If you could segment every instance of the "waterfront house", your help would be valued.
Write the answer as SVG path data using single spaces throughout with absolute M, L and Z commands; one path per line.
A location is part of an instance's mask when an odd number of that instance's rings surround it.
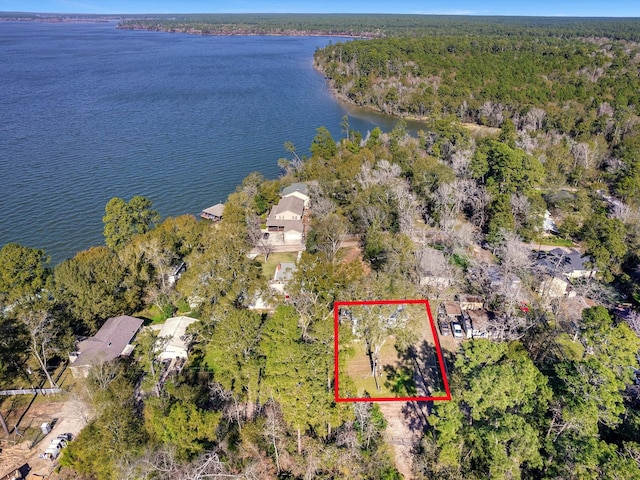
M 303 200 L 305 209 L 309 206 L 310 199 L 307 184 L 305 183 L 294 183 L 289 186 L 283 189 L 281 193 L 281 198 L 286 198 L 292 196 Z
M 71 361 L 70 368 L 74 378 L 86 378 L 91 368 L 102 363 L 111 361 L 121 356 L 128 356 L 133 349 L 131 343 L 143 324 L 143 320 L 129 316 L 124 315 L 116 317 L 109 318 L 95 335 L 79 342 L 75 351 L 69 355 Z
M 281 199 L 279 203 L 273 207 L 266 222 L 267 232 L 271 235 L 278 233 L 282 236 L 276 240 L 286 244 L 302 243 L 304 236 L 304 225 L 303 221 L 304 209 L 304 201 L 296 196 L 290 196 Z

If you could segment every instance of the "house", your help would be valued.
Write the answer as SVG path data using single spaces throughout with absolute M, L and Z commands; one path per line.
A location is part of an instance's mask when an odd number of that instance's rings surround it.
M 468 310 L 481 310 L 484 306 L 484 301 L 482 297 L 474 295 L 463 294 L 459 294 L 456 296 L 459 303 L 461 310 L 465 311 Z
M 271 232 L 270 224 L 276 225 L 280 222 L 285 221 L 298 221 L 302 220 L 304 209 L 304 201 L 294 196 L 289 196 L 291 197 L 282 198 L 277 205 L 274 206 L 271 211 L 267 221 L 267 226 Z
M 428 247 L 424 247 L 416 253 L 417 259 L 419 263 L 419 275 L 420 273 L 419 284 L 422 286 L 432 287 L 440 290 L 444 290 L 453 284 L 455 280 L 453 271 L 447 259 L 442 251 Z
M 574 279 L 593 277 L 598 270 L 588 265 L 589 260 L 582 256 L 577 250 L 573 249 L 567 251 L 561 248 L 556 248 L 547 252 L 541 251 L 537 253 L 536 263 L 538 267 L 543 273 L 543 277 L 537 289 L 538 293 L 545 297 L 554 298 L 558 298 L 569 294 L 570 281 Z
M 492 291 L 509 292 L 517 292 L 520 290 L 522 282 L 518 276 L 512 273 L 505 276 L 497 266 L 493 265 L 488 267 L 488 274 L 490 285 Z
M 158 334 L 159 338 L 166 338 L 167 342 L 162 352 L 159 353 L 158 357 L 161 361 L 181 358 L 185 359 L 188 358 L 188 345 L 185 337 L 187 327 L 199 320 L 186 316 L 180 316 L 167 319 L 161 328 Z
M 538 252 L 536 262 L 539 268 L 551 274 L 561 274 L 570 279 L 583 278 L 593 277 L 598 270 L 588 265 L 589 259 L 584 257 L 581 253 L 574 249 L 567 251 L 561 248 L 556 248 L 547 252 L 541 251 Z
M 303 200 L 305 208 L 308 208 L 310 200 L 308 188 L 307 184 L 303 183 L 294 183 L 289 186 L 283 189 L 281 193 L 281 197 L 284 198 L 292 196 Z
M 287 262 L 283 262 L 278 264 L 275 271 L 273 280 L 269 281 L 269 286 L 274 290 L 278 292 L 286 295 L 285 290 L 286 286 L 292 278 L 297 269 L 296 264 Z
M 143 324 L 143 320 L 133 317 L 124 315 L 116 317 L 109 318 L 95 335 L 78 343 L 76 351 L 69 355 L 71 362 L 70 367 L 74 378 L 86 378 L 91 367 L 130 354 L 133 348 L 130 344 Z
M 214 222 L 217 222 L 221 220 L 223 216 L 224 205 L 220 203 L 203 210 L 200 214 L 202 218 L 210 220 Z
M 551 298 L 559 298 L 567 295 L 570 284 L 568 280 L 563 275 L 555 275 L 543 278 L 538 287 L 537 291 L 541 296 Z
M 296 196 L 290 196 L 281 199 L 279 203 L 273 207 L 266 222 L 267 232 L 271 235 L 278 232 L 282 235 L 281 241 L 285 243 L 302 243 L 304 236 L 304 226 L 303 222 L 304 208 L 304 201 Z

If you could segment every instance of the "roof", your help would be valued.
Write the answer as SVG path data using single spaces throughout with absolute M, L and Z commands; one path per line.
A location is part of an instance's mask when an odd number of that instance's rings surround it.
M 293 277 L 293 273 L 298 269 L 294 263 L 286 262 L 282 262 L 277 265 L 274 277 L 274 280 L 284 282 L 288 282 Z
M 299 183 L 294 183 L 287 187 L 282 190 L 281 195 L 283 198 L 296 192 L 298 192 L 304 195 L 308 196 L 308 187 L 306 183 L 302 183 L 298 182 Z
M 71 366 L 93 365 L 98 361 L 110 361 L 120 356 L 127 346 L 133 339 L 143 323 L 143 320 L 134 317 L 122 315 L 121 316 L 109 318 L 94 336 L 79 342 L 77 349 L 80 353 Z
M 224 205 L 220 203 L 203 210 L 202 213 L 218 217 L 222 217 L 223 215 Z
M 282 213 L 289 212 L 296 214 L 300 217 L 302 217 L 304 210 L 304 201 L 301 199 L 294 196 L 290 196 L 281 199 L 277 205 L 272 209 L 271 215 L 277 215 Z
M 198 320 L 187 316 L 179 316 L 167 319 L 158 333 L 158 337 L 169 337 L 168 343 L 165 347 L 164 351 L 186 350 L 187 346 L 184 340 L 181 338 L 185 336 L 187 327 Z
M 443 307 L 446 314 L 446 315 L 451 316 L 456 315 L 458 316 L 462 314 L 462 312 L 459 304 L 454 302 L 443 302 Z
M 567 251 L 560 248 L 556 248 L 546 252 L 540 250 L 537 254 L 537 263 L 541 266 L 553 271 L 558 272 L 569 273 L 575 271 L 588 271 L 595 270 L 591 267 L 587 266 L 588 258 L 583 257 L 581 253 L 574 249 Z
M 457 297 L 459 302 L 467 303 L 471 303 L 484 304 L 484 300 L 481 296 L 466 294 L 458 294 Z
M 488 310 L 483 309 L 477 310 L 468 310 L 466 313 L 469 318 L 470 319 L 474 329 L 479 330 L 485 328 L 489 325 L 489 321 L 490 319 Z

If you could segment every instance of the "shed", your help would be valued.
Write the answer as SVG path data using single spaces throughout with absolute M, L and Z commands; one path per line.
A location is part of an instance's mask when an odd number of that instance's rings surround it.
M 478 310 L 483 308 L 484 304 L 484 300 L 482 297 L 475 295 L 460 294 L 456 296 L 462 310 Z

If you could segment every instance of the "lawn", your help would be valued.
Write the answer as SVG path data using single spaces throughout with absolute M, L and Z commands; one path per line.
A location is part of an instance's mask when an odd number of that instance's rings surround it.
M 370 362 L 363 337 L 352 339 L 350 330 L 353 324 L 350 320 L 345 320 L 340 329 L 348 329 L 338 337 L 348 343 L 353 352 L 353 356 L 345 359 L 344 372 L 355 388 L 355 398 L 395 398 L 399 397 L 406 398 L 429 396 L 434 392 L 444 389 L 441 363 L 437 355 L 431 327 L 424 304 L 405 304 L 402 310 L 395 313 L 399 322 L 396 327 L 388 330 L 388 334 L 380 352 L 378 372 L 378 390 L 372 374 Z M 354 319 L 361 319 L 368 315 L 386 315 L 398 307 L 393 306 L 385 311 L 363 310 L 358 306 L 348 307 Z M 401 349 L 402 353 L 398 353 L 398 345 L 412 346 L 408 349 Z M 340 391 L 340 397 L 346 396 Z
M 258 256 L 257 259 L 263 262 L 263 276 L 269 280 L 273 279 L 277 265 L 280 263 L 296 263 L 298 254 L 298 252 L 277 252 L 270 254 L 266 262 L 265 263 L 262 256 Z
M 392 391 L 391 386 L 393 379 L 388 377 L 389 367 L 395 369 L 398 364 L 398 359 L 397 352 L 395 348 L 395 339 L 391 335 L 380 351 L 380 376 L 378 380 L 380 388 L 379 392 L 376 388 L 374 379 L 371 374 L 371 370 L 369 360 L 365 350 L 364 342 L 358 341 L 354 341 L 355 354 L 353 358 L 346 361 L 346 369 L 357 390 L 357 397 L 361 398 L 367 396 L 374 397 L 397 397 L 396 393 Z

